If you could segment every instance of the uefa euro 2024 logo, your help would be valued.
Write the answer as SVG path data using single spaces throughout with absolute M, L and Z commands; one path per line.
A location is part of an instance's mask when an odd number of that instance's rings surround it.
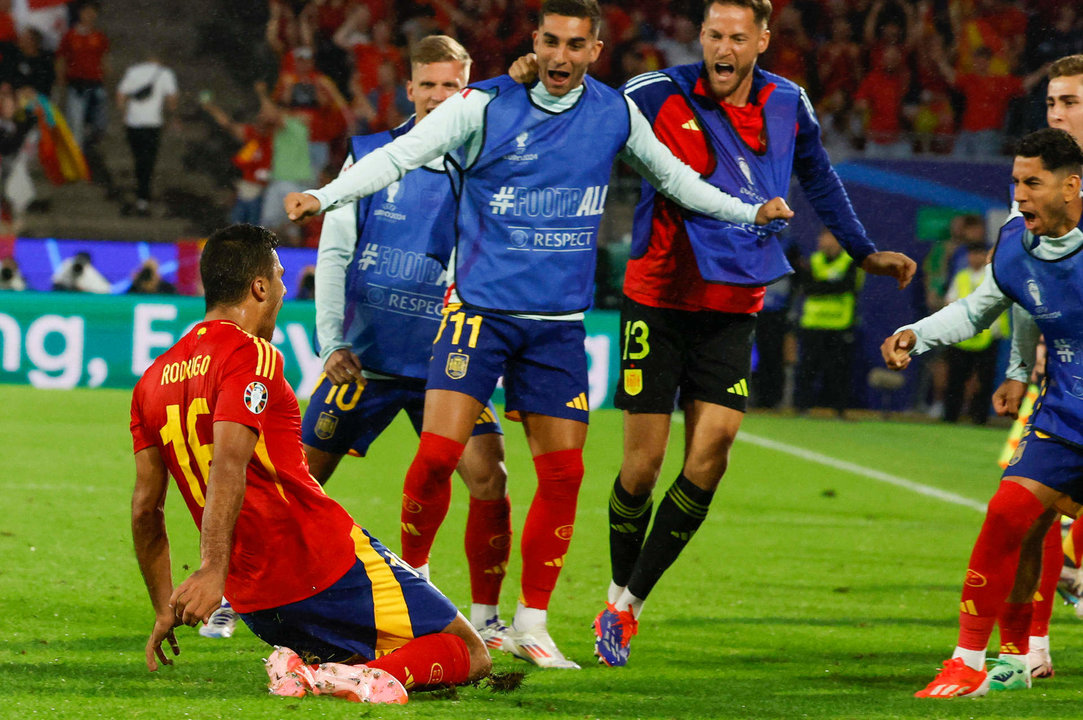
M 400 181 L 396 181 L 388 185 L 386 189 L 387 202 L 393 205 L 401 185 Z
M 1035 279 L 1029 278 L 1026 283 L 1027 291 L 1031 298 L 1034 302 L 1037 310 L 1040 311 L 1043 307 L 1041 299 L 1041 293 L 1040 288 Z

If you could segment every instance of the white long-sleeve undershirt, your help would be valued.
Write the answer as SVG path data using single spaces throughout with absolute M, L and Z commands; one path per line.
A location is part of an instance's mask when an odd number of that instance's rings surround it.
M 974 336 L 991 325 L 1000 314 L 1013 305 L 1012 300 L 1003 293 L 992 277 L 992 265 L 987 265 L 980 285 L 969 295 L 956 301 L 915 323 L 901 327 L 895 333 L 908 329 L 915 333 L 916 341 L 912 354 L 920 354 L 935 347 L 951 345 Z M 1035 349 L 1040 331 L 1028 313 L 1017 307 L 1013 309 L 1012 357 L 1006 377 L 1028 383 L 1030 371 L 1034 366 Z M 1075 252 L 1083 245 L 1083 231 L 1074 227 L 1069 233 L 1057 238 L 1041 237 L 1039 244 L 1030 251 L 1041 260 L 1053 261 Z M 1034 238 L 1028 231 L 1024 241 L 1031 242 Z
M 472 90 L 448 98 L 407 133 L 388 144 L 371 152 L 321 189 L 305 191 L 320 200 L 321 210 L 331 210 L 373 193 L 401 178 L 404 174 L 457 148 L 464 146 L 466 163 L 470 164 L 481 150 L 486 107 L 493 96 L 479 90 Z M 730 222 L 753 223 L 760 206 L 744 203 L 709 184 L 658 140 L 649 123 L 635 104 L 625 96 L 629 109 L 631 125 L 629 137 L 619 156 L 663 193 L 688 209 Z M 530 91 L 533 102 L 548 111 L 558 113 L 572 108 L 584 90 L 582 85 L 559 97 L 549 94 L 542 83 L 537 83 Z

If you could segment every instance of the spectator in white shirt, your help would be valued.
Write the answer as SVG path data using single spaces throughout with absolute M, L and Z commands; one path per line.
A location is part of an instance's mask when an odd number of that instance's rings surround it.
M 128 143 L 132 153 L 137 186 L 134 213 L 145 216 L 150 214 L 151 183 L 160 143 L 165 112 L 175 113 L 177 107 L 178 87 L 174 72 L 161 64 L 155 56 L 151 55 L 144 61 L 131 66 L 125 72 L 117 88 L 117 104 L 123 111 Z

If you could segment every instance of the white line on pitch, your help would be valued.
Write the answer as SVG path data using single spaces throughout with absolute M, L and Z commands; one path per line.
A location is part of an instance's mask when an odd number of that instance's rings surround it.
M 887 473 L 795 446 L 745 432 L 737 434 L 737 441 L 745 441 L 755 445 L 785 453 L 806 460 L 875 480 L 943 501 L 967 507 L 982 513 L 986 511 L 985 504 L 957 494 Z

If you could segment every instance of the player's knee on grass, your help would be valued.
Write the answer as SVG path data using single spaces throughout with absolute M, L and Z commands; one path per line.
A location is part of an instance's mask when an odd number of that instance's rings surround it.
M 470 658 L 469 681 L 475 681 L 489 675 L 492 668 L 492 660 L 489 650 L 475 628 L 464 617 L 461 612 L 443 632 L 453 634 L 462 639 L 466 645 Z

